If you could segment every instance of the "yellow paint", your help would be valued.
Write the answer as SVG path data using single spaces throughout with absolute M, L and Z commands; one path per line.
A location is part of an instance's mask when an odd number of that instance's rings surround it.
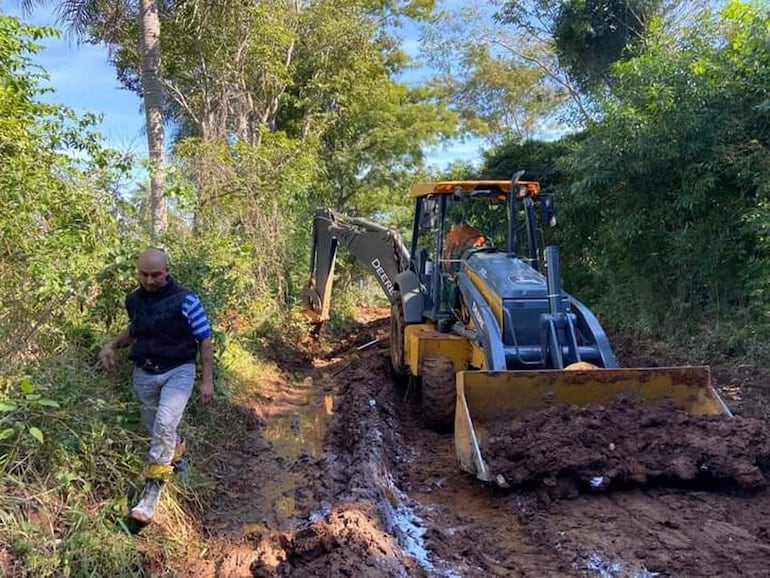
M 486 356 L 484 351 L 482 347 L 476 343 L 471 343 L 471 358 L 470 365 L 475 368 L 480 369 L 487 369 L 486 364 Z
M 433 194 L 450 194 L 459 188 L 467 193 L 477 190 L 493 188 L 497 188 L 503 193 L 510 193 L 511 189 L 511 181 L 489 180 L 479 180 L 477 181 L 450 181 L 428 182 L 420 183 L 413 185 L 410 189 L 410 193 L 413 198 L 425 196 Z M 517 196 L 522 197 L 530 195 L 537 195 L 540 191 L 540 186 L 538 182 L 530 181 L 518 181 L 516 184 L 520 192 Z
M 483 298 L 489 306 L 498 324 L 498 329 L 499 327 L 502 333 L 502 321 L 503 315 L 502 308 L 502 299 L 491 291 L 483 279 L 474 271 L 466 267 L 465 271 L 472 283 L 481 294 Z
M 582 361 L 578 361 L 580 362 L 575 362 L 568 365 L 563 369 L 568 371 L 583 370 L 599 369 L 599 366 L 588 362 Z
M 471 358 L 471 345 L 467 339 L 454 334 L 438 332 L 433 325 L 427 324 L 406 325 L 405 331 L 404 348 L 405 362 L 414 376 L 419 374 L 420 358 L 431 355 L 443 355 L 451 359 L 457 371 L 467 369 Z
M 607 404 L 618 395 L 626 395 L 644 406 L 670 402 L 695 415 L 723 414 L 722 405 L 711 385 L 709 367 L 677 367 L 679 368 L 619 369 L 516 371 L 463 371 L 460 381 L 463 385 L 466 401 L 471 411 L 471 416 L 489 417 L 495 414 L 515 417 L 556 404 L 585 405 L 591 403 Z

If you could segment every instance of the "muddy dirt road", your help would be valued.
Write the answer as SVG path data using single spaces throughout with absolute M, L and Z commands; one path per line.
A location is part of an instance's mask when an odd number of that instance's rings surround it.
M 539 491 L 504 492 L 486 486 L 456 467 L 451 435 L 438 434 L 423 428 L 413 392 L 396 390 L 389 378 L 387 356 L 388 310 L 371 310 L 359 326 L 332 352 L 316 358 L 311 365 L 285 367 L 285 374 L 270 384 L 270 398 L 255 403 L 248 436 L 218 456 L 212 476 L 213 489 L 204 518 L 205 530 L 221 547 L 187 567 L 180 575 L 255 576 L 624 576 L 767 576 L 770 565 L 770 494 L 764 489 L 748 492 L 662 487 L 649 487 L 555 500 Z

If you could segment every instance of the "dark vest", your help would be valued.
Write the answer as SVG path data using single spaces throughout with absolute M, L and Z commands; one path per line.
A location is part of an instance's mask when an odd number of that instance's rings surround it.
M 130 322 L 130 336 L 136 340 L 132 348 L 129 356 L 137 366 L 152 373 L 162 373 L 180 365 L 195 361 L 197 353 L 197 344 L 189 323 L 182 313 L 182 307 L 185 297 L 191 292 L 176 284 L 169 275 L 167 285 L 158 292 L 148 292 L 140 287 L 128 294 L 125 303 Z

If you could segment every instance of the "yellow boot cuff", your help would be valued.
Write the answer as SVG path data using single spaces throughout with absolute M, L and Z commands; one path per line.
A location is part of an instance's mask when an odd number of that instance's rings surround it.
M 179 444 L 176 445 L 174 454 L 173 455 L 172 462 L 173 462 L 181 458 L 186 452 L 186 441 L 182 440 Z
M 144 477 L 148 479 L 154 479 L 162 481 L 166 481 L 172 478 L 173 474 L 173 466 L 169 465 L 152 463 L 144 464 L 143 471 Z

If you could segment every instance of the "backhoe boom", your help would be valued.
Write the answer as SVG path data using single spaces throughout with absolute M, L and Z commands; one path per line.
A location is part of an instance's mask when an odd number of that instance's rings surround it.
M 316 322 L 323 322 L 329 318 L 334 268 L 338 245 L 343 246 L 356 258 L 371 270 L 388 299 L 392 304 L 396 274 L 409 268 L 409 253 L 398 231 L 383 226 L 365 219 L 345 216 L 330 209 L 321 209 L 314 214 L 310 268 L 311 276 L 303 296 L 306 308 Z

